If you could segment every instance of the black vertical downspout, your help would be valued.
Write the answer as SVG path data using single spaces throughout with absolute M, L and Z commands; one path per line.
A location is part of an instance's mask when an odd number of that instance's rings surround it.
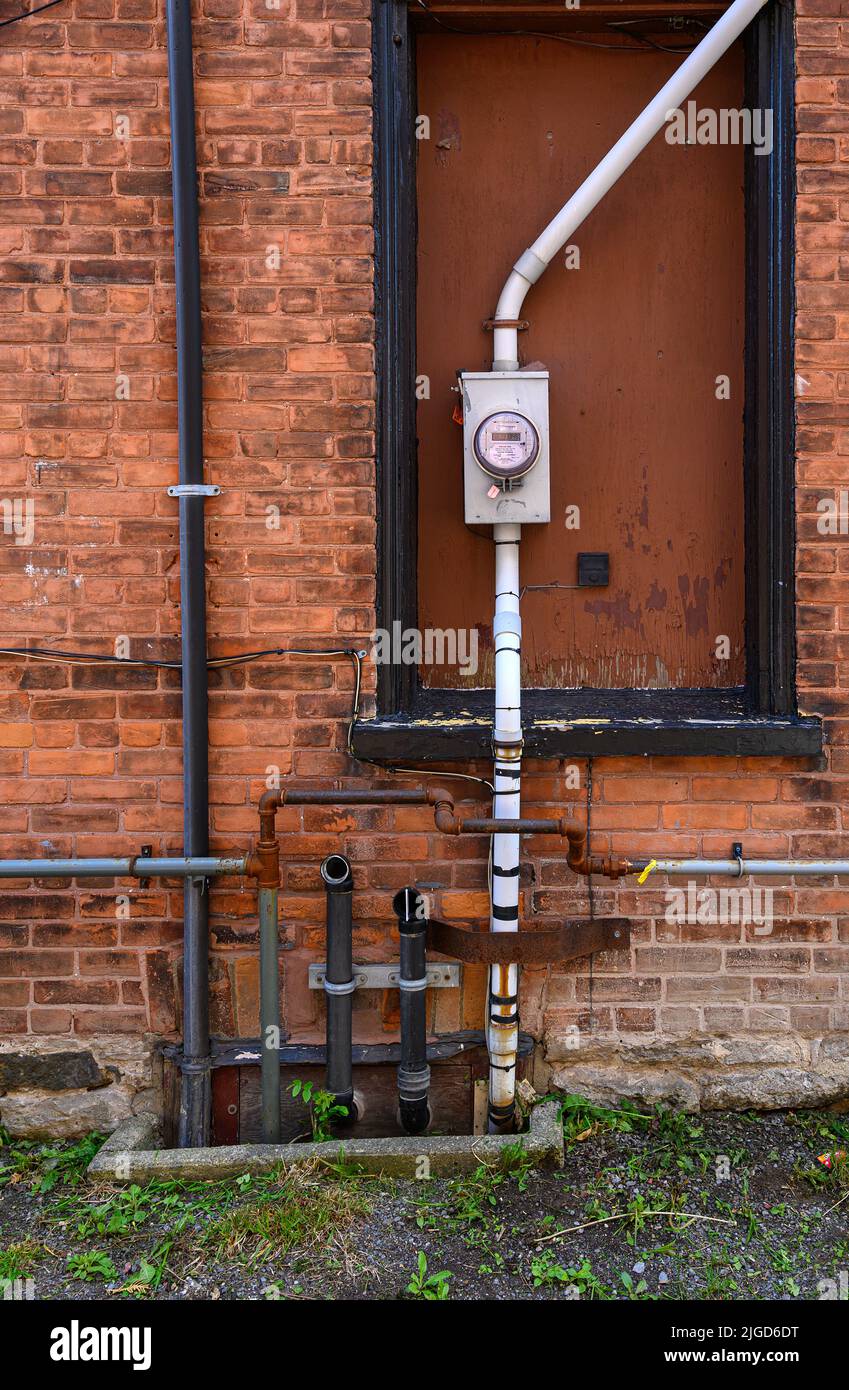
M 203 484 L 203 417 L 200 281 L 194 87 L 190 0 L 166 0 L 175 266 L 179 475 L 179 496 L 184 834 L 184 853 L 188 856 L 209 854 L 207 659 L 204 510 L 204 495 L 186 495 L 185 488 Z M 186 879 L 184 888 L 183 1047 L 179 1136 L 180 1147 L 198 1147 L 208 1142 L 210 1106 L 208 990 L 208 891 L 203 879 Z
M 425 900 L 413 887 L 399 890 L 393 900 L 393 909 L 398 917 L 400 973 L 400 1064 L 397 1071 L 400 1121 L 406 1132 L 413 1135 L 423 1133 L 430 1123 L 429 1095 L 430 1069 L 427 1061 L 426 964 L 426 933 Z
M 346 1114 L 340 1120 L 350 1122 L 358 1118 L 354 1100 L 352 1062 L 352 1006 L 354 988 L 352 946 L 352 909 L 353 877 L 350 863 L 343 855 L 333 854 L 324 859 L 320 870 L 326 893 L 326 969 L 325 974 L 326 1016 L 326 1088 Z

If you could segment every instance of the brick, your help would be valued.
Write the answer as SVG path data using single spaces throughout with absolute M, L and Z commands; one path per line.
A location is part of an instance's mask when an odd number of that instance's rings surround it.
M 63 975 L 69 975 L 73 972 L 74 956 L 71 951 L 45 950 L 21 950 L 9 951 L 0 949 L 0 979 L 12 979 L 18 977 L 33 979 Z

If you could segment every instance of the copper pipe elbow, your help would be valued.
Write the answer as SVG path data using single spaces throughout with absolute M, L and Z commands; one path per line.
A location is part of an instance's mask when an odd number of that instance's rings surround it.
M 434 807 L 434 818 L 437 829 L 442 833 L 454 835 L 459 835 L 461 828 L 460 820 L 455 816 L 453 795 L 445 789 L 440 787 L 427 787 L 427 802 Z
M 259 839 L 247 862 L 247 872 L 257 880 L 258 888 L 275 888 L 279 886 L 280 876 L 280 864 L 279 843 L 276 831 L 276 813 L 279 807 L 285 800 L 285 791 L 280 789 L 271 789 L 262 794 L 259 804 Z
M 271 789 L 263 793 L 258 806 L 260 825 L 260 841 L 268 843 L 276 838 L 275 820 L 277 810 L 285 801 L 286 794 L 284 789 Z
M 587 832 L 586 825 L 576 820 L 565 824 L 565 833 L 569 842 L 569 847 L 567 861 L 570 868 L 574 873 L 584 876 L 595 874 L 613 879 L 617 879 L 634 871 L 635 867 L 631 860 L 609 856 L 587 855 Z

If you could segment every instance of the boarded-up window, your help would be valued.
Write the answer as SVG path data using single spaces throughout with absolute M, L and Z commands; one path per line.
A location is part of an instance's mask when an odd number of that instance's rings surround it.
M 724 687 L 744 682 L 743 447 L 744 232 L 743 151 L 739 145 L 670 145 L 661 133 L 578 231 L 569 257 L 562 253 L 525 301 L 531 331 L 519 335 L 524 365 L 541 362 L 551 373 L 552 523 L 523 529 L 522 582 L 526 586 L 575 585 L 578 551 L 609 551 L 612 578 L 606 589 L 529 588 L 522 597 L 524 683 L 530 687 Z M 418 108 L 430 121 L 429 138 L 418 141 L 418 225 L 417 372 L 429 380 L 429 397 L 418 404 L 420 627 L 480 629 L 482 658 L 474 685 L 492 685 L 493 549 L 488 539 L 471 533 L 463 523 L 461 430 L 451 420 L 457 369 L 489 369 L 493 337 L 482 329 L 511 265 L 673 71 L 680 59 L 654 50 L 612 52 L 530 37 L 421 34 L 417 40 Z M 743 106 L 743 60 L 738 44 L 693 93 L 698 108 L 733 109 Z M 421 675 L 432 686 L 468 684 L 455 668 L 430 666 Z M 567 527 L 567 508 L 579 508 L 580 529 Z

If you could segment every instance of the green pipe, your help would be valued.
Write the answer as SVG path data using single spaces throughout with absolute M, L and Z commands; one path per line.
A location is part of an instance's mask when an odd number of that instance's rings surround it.
M 260 1009 L 262 1121 L 263 1140 L 267 1143 L 280 1143 L 280 1075 L 279 1052 L 281 1039 L 280 1028 L 278 901 L 278 887 L 261 887 L 258 892 L 259 908 L 260 955 Z

